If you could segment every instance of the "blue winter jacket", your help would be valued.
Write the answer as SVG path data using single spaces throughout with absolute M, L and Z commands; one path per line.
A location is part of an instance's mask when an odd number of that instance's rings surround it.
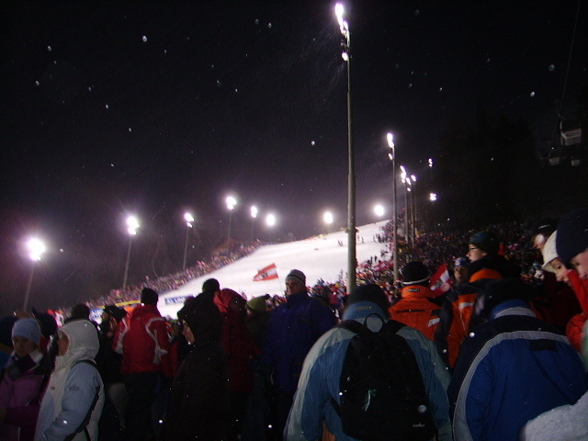
M 336 322 L 336 318 L 330 309 L 318 300 L 308 296 L 307 291 L 289 295 L 286 302 L 271 312 L 266 335 L 262 363 L 272 369 L 274 384 L 278 390 L 288 392 L 295 391 L 306 354 L 319 337 L 334 326 Z
M 529 306 L 521 300 L 511 300 L 501 304 L 493 310 L 491 321 L 477 327 L 462 345 L 448 393 L 452 406 L 454 436 L 456 441 L 480 440 L 489 441 L 517 441 L 524 423 L 546 411 L 561 405 L 575 403 L 587 389 L 586 376 L 578 353 L 572 348 L 567 339 L 560 331 L 536 318 Z
M 340 403 L 340 378 L 344 360 L 350 340 L 355 334 L 348 330 L 337 327 L 328 332 L 317 341 L 306 357 L 294 401 L 284 433 L 284 439 L 291 441 L 307 441 L 320 439 L 323 431 L 323 420 L 331 433 L 335 435 L 337 441 L 352 441 L 356 440 L 343 432 L 341 420 L 331 402 L 331 398 Z M 438 432 L 438 440 L 443 441 L 452 440 L 449 412 L 449 404 L 446 392 L 449 381 L 448 371 L 438 355 L 432 342 L 416 329 L 405 326 L 397 334 L 405 338 L 414 353 L 421 372 L 429 399 L 429 403 Z M 345 311 L 343 320 L 353 319 L 363 323 L 366 317 L 374 313 L 387 320 L 388 316 L 380 307 L 370 302 L 359 302 L 348 307 Z M 368 319 L 367 326 L 374 331 L 379 330 L 382 325 L 380 318 L 372 315 Z

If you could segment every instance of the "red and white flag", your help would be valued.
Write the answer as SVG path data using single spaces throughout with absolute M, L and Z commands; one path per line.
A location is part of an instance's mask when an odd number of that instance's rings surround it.
M 450 280 L 450 275 L 446 263 L 443 263 L 431 278 L 429 287 L 434 297 L 437 297 L 448 291 L 451 287 Z
M 258 271 L 258 273 L 253 277 L 253 281 L 262 281 L 276 279 L 278 278 L 277 268 L 274 262 L 272 264 Z

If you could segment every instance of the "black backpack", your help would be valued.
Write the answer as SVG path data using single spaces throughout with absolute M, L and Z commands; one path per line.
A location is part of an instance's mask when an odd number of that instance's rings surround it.
M 363 324 L 353 320 L 348 320 L 337 325 L 356 334 L 350 341 L 345 358 L 340 379 L 340 405 L 332 397 L 331 401 L 341 419 L 344 433 L 354 438 L 365 441 L 390 440 L 422 441 L 429 440 L 436 434 L 436 430 L 422 376 L 414 354 L 405 339 L 396 334 L 404 325 L 393 320 L 384 323 L 379 332 L 373 332 L 367 326 L 368 315 Z

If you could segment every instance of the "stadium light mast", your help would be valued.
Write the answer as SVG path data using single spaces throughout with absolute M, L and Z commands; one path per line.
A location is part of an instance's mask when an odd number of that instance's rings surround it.
M 183 265 L 182 267 L 184 271 L 186 267 L 187 255 L 187 254 L 189 238 L 189 234 L 190 230 L 193 226 L 194 219 L 192 215 L 190 213 L 186 212 L 184 215 L 184 219 L 186 222 L 187 228 L 186 233 L 186 237 L 184 251 L 183 261 Z
M 268 242 L 271 242 L 271 231 L 275 225 L 276 223 L 276 216 L 273 214 L 271 213 L 266 216 L 266 224 L 269 228 L 268 237 Z
M 393 248 L 394 282 L 398 281 L 398 259 L 397 236 L 397 213 L 396 206 L 397 202 L 396 185 L 396 167 L 395 146 L 393 140 L 393 134 L 388 132 L 387 137 L 388 145 L 391 150 L 389 154 L 389 158 L 392 162 L 392 170 L 393 192 L 392 214 L 393 222 Z
M 408 209 L 408 183 L 411 179 L 407 176 L 407 172 L 404 166 L 400 165 L 401 173 L 401 181 L 405 186 L 405 223 L 404 221 L 405 230 L 404 234 L 405 234 L 406 241 L 408 244 L 410 237 L 410 233 L 408 227 L 408 218 L 409 214 Z
M 27 285 L 23 306 L 23 311 L 27 309 L 34 275 L 34 271 L 36 266 L 36 262 L 40 261 L 43 253 L 47 250 L 44 244 L 40 239 L 36 238 L 31 238 L 27 243 L 27 248 L 29 253 L 29 257 L 31 261 L 31 269 Z
M 233 210 L 237 203 L 236 199 L 232 196 L 227 196 L 226 201 L 227 207 L 229 211 L 229 217 L 228 230 L 227 241 L 230 241 L 231 235 L 231 228 L 232 214 Z
M 329 232 L 330 226 L 333 222 L 334 221 L 334 217 L 332 213 L 328 211 L 324 213 L 323 219 L 327 226 L 327 230 L 326 231 L 328 236 Z
M 126 261 L 123 282 L 123 290 L 127 286 L 128 274 L 132 245 L 133 237 L 137 234 L 137 230 L 140 226 L 138 221 L 136 217 L 131 215 L 127 217 L 126 223 L 127 225 L 127 231 L 130 237 L 129 239 L 129 243 Z
M 348 143 L 348 247 L 348 275 L 347 292 L 350 293 L 356 286 L 356 215 L 355 169 L 354 148 L 353 144 L 352 127 L 351 85 L 351 74 L 350 63 L 351 55 L 350 32 L 348 24 L 343 18 L 344 12 L 344 8 L 341 3 L 337 3 L 335 7 L 335 12 L 343 39 L 341 44 L 342 48 L 342 58 L 347 64 L 347 101 Z
M 250 212 L 251 212 L 252 223 L 251 230 L 251 241 L 253 241 L 254 233 L 254 224 L 258 214 L 258 210 L 256 206 L 251 206 Z

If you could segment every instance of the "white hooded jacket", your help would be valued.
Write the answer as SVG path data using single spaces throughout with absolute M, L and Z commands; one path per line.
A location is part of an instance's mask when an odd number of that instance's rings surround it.
M 58 330 L 69 338 L 69 346 L 67 352 L 62 356 L 57 357 L 55 369 L 52 374 L 44 397 L 41 406 L 35 438 L 36 441 L 62 441 L 75 432 L 80 426 L 88 414 L 98 392 L 99 396 L 87 426 L 87 431 L 91 441 L 96 441 L 98 437 L 98 423 L 104 403 L 104 388 L 99 374 L 96 368 L 87 363 L 79 363 L 84 360 L 93 361 L 99 349 L 99 341 L 95 326 L 87 320 L 75 320 Z M 86 432 L 82 430 L 72 440 L 77 441 L 87 441 Z

